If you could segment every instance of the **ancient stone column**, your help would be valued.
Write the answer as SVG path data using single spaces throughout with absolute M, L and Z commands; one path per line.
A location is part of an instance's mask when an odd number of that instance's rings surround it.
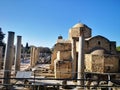
M 30 65 L 32 68 L 35 64 L 35 47 L 31 47 L 30 60 Z
M 60 60 L 60 51 L 58 51 L 57 54 L 57 60 Z
M 37 61 L 37 48 L 35 46 L 34 58 L 35 58 L 34 63 L 38 62 Z
M 4 77 L 5 79 L 3 81 L 4 84 L 10 84 L 10 79 L 7 79 L 11 77 L 11 71 L 13 60 L 14 55 L 13 57 L 14 47 L 14 32 L 9 31 L 8 34 L 8 38 L 6 48 L 4 62 Z
M 17 71 L 20 71 L 20 66 L 21 54 L 21 36 L 17 36 L 17 44 L 16 49 L 15 62 L 15 73 L 17 73 Z
M 55 61 L 54 59 L 54 70 L 55 78 L 59 76 L 60 78 L 61 72 L 58 72 L 57 68 L 58 69 L 57 67 L 60 67 L 58 65 L 59 63 L 58 62 L 60 59 L 60 51 L 57 51 L 57 57 Z M 60 71 L 60 70 L 59 69 L 59 71 Z
M 33 47 L 31 47 L 30 50 L 30 66 L 32 66 L 33 60 Z
M 3 53 L 3 48 L 4 47 L 0 46 L 0 71 L 2 69 L 2 65 L 3 59 L 2 55 Z
M 72 40 L 72 78 L 76 78 L 76 74 L 77 70 L 76 65 L 76 41 L 74 37 Z
M 78 70 L 77 79 L 84 79 L 84 37 L 82 29 L 81 31 L 81 35 L 79 37 L 79 46 L 78 59 Z M 84 80 L 78 80 L 77 83 L 79 85 L 84 85 Z
M 35 65 L 39 59 L 39 48 L 36 47 L 35 50 Z

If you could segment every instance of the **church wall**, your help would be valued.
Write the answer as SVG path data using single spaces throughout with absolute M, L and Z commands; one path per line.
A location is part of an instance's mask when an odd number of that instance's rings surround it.
M 110 49 L 112 54 L 116 54 L 117 53 L 116 50 L 116 42 L 111 42 L 110 45 Z
M 53 70 L 54 68 L 54 61 L 57 57 L 57 51 L 71 51 L 71 43 L 57 43 L 56 45 L 55 43 L 53 54 L 52 52 L 51 63 L 50 69 Z
M 84 33 L 84 37 L 87 38 L 91 37 L 91 29 L 90 29 L 86 27 L 74 27 L 76 28 L 72 28 L 69 32 L 69 39 L 72 40 L 72 37 L 79 37 L 81 33 L 81 31 L 82 29 Z
M 72 72 L 71 52 L 72 44 L 72 40 L 73 38 L 76 39 L 76 53 L 80 52 L 79 51 L 79 38 L 81 31 L 82 28 L 83 30 L 85 39 L 84 46 L 85 60 L 85 71 L 90 72 L 107 73 L 116 72 L 114 73 L 118 72 L 119 67 L 119 63 L 120 57 L 119 59 L 116 55 L 115 57 L 116 51 L 116 43 L 112 41 L 110 41 L 106 38 L 102 36 L 99 35 L 94 37 L 91 37 L 91 29 L 86 27 L 85 25 L 81 24 L 77 24 L 70 29 L 69 34 L 69 43 L 59 43 L 63 41 L 64 40 L 57 40 L 60 42 L 57 42 L 54 48 L 54 51 L 52 55 L 52 61 L 51 65 L 53 68 L 55 72 L 55 77 L 58 78 L 70 78 L 71 76 L 71 74 L 66 74 L 69 73 L 71 70 Z M 60 51 L 59 55 L 59 59 L 58 60 L 57 55 L 58 51 Z M 76 56 L 77 59 L 75 60 L 78 60 L 78 53 Z M 61 73 L 64 72 L 66 73 Z M 95 50 L 97 51 L 94 51 Z
M 92 72 L 105 73 L 109 73 L 118 72 L 119 66 L 119 60 L 118 56 L 112 55 L 97 55 L 85 54 L 85 63 L 86 71 L 88 72 Z
M 89 40 L 87 44 L 88 46 L 87 45 L 88 49 L 88 52 L 93 49 L 95 48 L 96 50 L 97 46 L 99 48 L 103 48 L 108 51 L 110 51 L 110 42 L 107 40 L 103 38 L 99 37 L 93 37 L 93 38 Z
M 55 74 L 55 78 L 64 78 L 62 79 L 68 78 L 72 78 L 72 72 L 71 74 L 72 70 L 72 65 L 71 61 L 59 60 L 55 60 L 54 63 L 55 69 L 54 67 Z
M 119 66 L 119 57 L 115 55 L 105 55 L 104 58 L 104 72 L 114 72 L 112 73 L 117 72 L 118 72 Z M 108 69 L 109 69 L 109 70 L 108 71 Z

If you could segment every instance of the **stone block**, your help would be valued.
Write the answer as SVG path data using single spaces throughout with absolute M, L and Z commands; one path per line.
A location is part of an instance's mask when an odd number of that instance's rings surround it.
M 72 63 L 70 61 L 60 60 L 55 60 L 55 64 L 53 65 L 55 65 L 54 70 L 55 74 L 55 78 L 63 78 L 63 79 L 67 78 L 71 78 L 72 76 L 71 71 L 72 73 Z
M 61 51 L 60 54 L 60 60 L 71 60 L 71 51 Z
M 118 72 L 119 66 L 119 60 L 118 56 L 112 55 L 97 55 L 85 54 L 85 65 L 86 69 L 84 69 L 88 72 L 92 72 L 105 73 L 111 73 Z

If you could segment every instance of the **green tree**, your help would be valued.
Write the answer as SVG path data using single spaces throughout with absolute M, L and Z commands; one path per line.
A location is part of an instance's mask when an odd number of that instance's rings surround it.
M 5 39 L 5 35 L 2 31 L 2 28 L 0 26 L 0 46 L 3 46 L 3 56 L 4 58 L 5 48 L 6 50 L 6 45 L 3 41 L 4 37 Z
M 116 49 L 118 51 L 120 51 L 120 46 L 117 46 Z
M 26 53 L 30 53 L 30 48 L 28 44 L 29 43 L 26 43 L 25 50 Z

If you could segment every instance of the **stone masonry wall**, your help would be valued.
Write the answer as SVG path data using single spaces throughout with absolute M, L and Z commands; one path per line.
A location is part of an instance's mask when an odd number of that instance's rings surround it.
M 72 70 L 72 65 L 71 61 L 55 60 L 55 64 L 54 62 L 55 67 L 54 72 L 55 70 L 55 78 L 63 78 L 63 79 L 67 78 L 71 78 L 72 76 L 72 72 L 71 74 Z
M 110 42 L 106 39 L 100 36 L 97 36 L 92 38 L 88 41 L 87 46 L 87 50 L 89 51 L 95 48 L 99 47 L 103 48 L 108 51 L 110 51 Z
M 52 52 L 51 62 L 50 69 L 53 70 L 54 68 L 54 61 L 57 57 L 57 51 L 71 51 L 71 43 L 57 43 L 56 45 L 55 43 L 53 54 Z M 66 58 L 65 54 L 64 55 Z
M 92 64 L 91 54 L 85 54 L 85 71 L 87 72 L 91 72 L 92 70 L 92 66 L 91 62 Z
M 74 27 L 76 28 L 72 28 L 69 33 L 69 39 L 72 40 L 72 37 L 79 37 L 81 33 L 81 30 L 79 29 L 83 29 L 85 39 L 86 38 L 92 37 L 91 36 L 91 30 L 85 27 Z
M 102 55 L 92 55 L 92 59 L 91 57 L 92 61 L 92 64 L 91 62 L 92 66 L 92 70 L 90 71 L 94 72 L 98 72 L 103 73 L 104 71 L 104 56 Z
M 114 72 L 118 72 L 119 66 L 119 57 L 114 55 L 96 55 L 86 54 L 85 57 L 85 63 L 86 71 L 89 72 L 94 72 L 105 73 L 109 73 L 110 71 L 110 73 Z
M 105 55 L 104 58 L 104 72 L 114 72 L 112 73 L 118 72 L 119 66 L 119 57 L 115 55 Z

